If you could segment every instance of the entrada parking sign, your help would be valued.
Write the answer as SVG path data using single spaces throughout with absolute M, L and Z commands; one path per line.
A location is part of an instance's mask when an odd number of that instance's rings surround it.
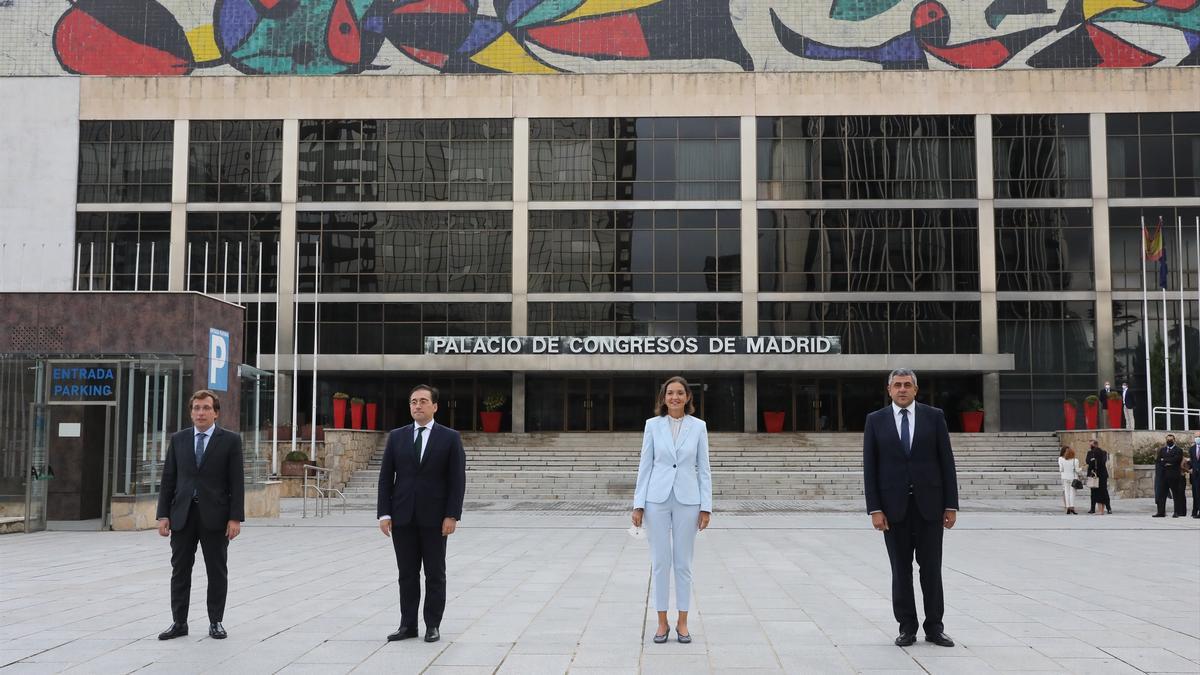
M 228 391 L 228 374 L 229 332 L 210 327 L 210 332 L 208 356 L 208 377 L 207 388 L 216 391 Z

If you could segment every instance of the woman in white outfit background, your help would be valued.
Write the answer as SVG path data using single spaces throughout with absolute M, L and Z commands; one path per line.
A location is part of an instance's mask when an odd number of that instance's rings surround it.
M 1067 514 L 1076 514 L 1074 502 L 1075 498 L 1075 489 L 1072 484 L 1079 477 L 1080 465 L 1073 449 L 1068 446 L 1062 446 L 1058 460 L 1061 481 L 1063 489 L 1064 503 Z
M 651 551 L 653 594 L 659 621 L 653 642 L 666 643 L 670 630 L 668 619 L 670 581 L 673 571 L 678 618 L 675 629 L 679 643 L 691 643 L 687 619 L 691 593 L 693 547 L 696 534 L 708 526 L 712 510 L 712 492 L 706 423 L 692 415 L 695 410 L 689 386 L 683 377 L 670 377 L 660 388 L 655 405 L 655 416 L 646 421 L 634 498 L 633 524 L 640 527 L 645 520 Z

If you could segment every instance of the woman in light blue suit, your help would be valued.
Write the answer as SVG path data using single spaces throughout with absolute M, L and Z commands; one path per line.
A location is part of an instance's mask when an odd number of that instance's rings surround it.
M 712 493 L 706 422 L 691 415 L 695 410 L 689 386 L 684 378 L 676 376 L 668 379 L 660 388 L 655 405 L 656 416 L 646 422 L 636 485 L 632 518 L 634 525 L 640 527 L 644 517 L 651 547 L 654 599 L 658 615 L 658 626 L 654 639 L 655 643 L 666 643 L 670 630 L 667 618 L 671 572 L 674 571 L 678 620 L 676 626 L 677 641 L 684 644 L 692 642 L 687 622 L 692 580 L 691 567 L 694 541 L 698 532 L 708 526 L 712 510 Z

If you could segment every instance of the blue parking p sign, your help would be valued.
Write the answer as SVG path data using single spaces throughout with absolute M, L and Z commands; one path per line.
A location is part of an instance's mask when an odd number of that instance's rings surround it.
M 229 366 L 228 360 L 229 352 L 229 332 L 210 327 L 208 358 L 208 371 L 207 386 L 210 390 L 219 391 L 227 391 Z

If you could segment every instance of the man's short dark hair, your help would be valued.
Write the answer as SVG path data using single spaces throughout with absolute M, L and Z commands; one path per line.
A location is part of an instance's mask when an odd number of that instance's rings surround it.
M 211 398 L 213 402 L 212 406 L 215 412 L 220 412 L 220 399 L 212 390 L 202 389 L 193 393 L 189 401 L 189 409 L 193 402 L 206 398 Z
M 412 395 L 418 391 L 424 390 L 430 392 L 430 399 L 432 403 L 436 404 L 438 403 L 439 393 L 435 387 L 424 384 L 418 384 L 410 390 L 409 396 L 411 400 Z

